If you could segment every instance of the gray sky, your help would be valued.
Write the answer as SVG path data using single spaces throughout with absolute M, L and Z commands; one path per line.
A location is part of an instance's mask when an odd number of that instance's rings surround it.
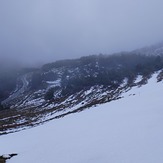
M 42 63 L 51 62 L 59 59 L 76 58 L 85 55 L 104 53 L 112 53 L 120 51 L 132 50 L 161 41 L 163 38 L 163 8 L 162 10 L 163 0 L 0 0 L 0 57 L 1 61 L 5 60 L 6 58 L 27 64 L 34 65 Z

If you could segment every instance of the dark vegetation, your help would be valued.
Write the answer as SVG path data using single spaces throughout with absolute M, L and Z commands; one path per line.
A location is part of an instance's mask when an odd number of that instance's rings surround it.
M 46 99 L 44 100 L 51 100 L 54 96 L 54 92 L 59 88 L 57 87 L 52 87 L 54 88 L 50 88 L 46 93 L 44 98 Z
M 48 64 L 42 67 L 42 69 L 45 73 L 51 69 L 65 68 L 61 80 L 62 91 L 62 95 L 72 94 L 81 90 L 84 88 L 90 87 L 94 85 L 99 85 L 110 86 L 110 88 L 116 88 L 121 84 L 125 77 L 126 78 L 128 79 L 128 84 L 132 84 L 135 79 L 137 75 L 141 75 L 147 78 L 154 72 L 160 70 L 163 66 L 163 57 L 161 56 L 155 56 L 153 55 L 149 56 L 137 54 L 125 53 L 127 54 L 109 55 L 96 55 L 85 57 L 83 57 L 79 59 L 74 60 L 70 60 L 58 61 L 54 63 Z
M 15 128 L 20 129 L 18 128 L 29 126 L 31 127 L 43 122 L 46 115 L 50 115 L 74 107 L 75 105 L 82 104 L 82 106 L 73 111 L 69 111 L 53 118 L 59 118 L 69 114 L 75 113 L 99 104 L 108 102 L 122 98 L 121 93 L 128 90 L 133 86 L 140 86 L 148 81 L 147 79 L 156 71 L 163 69 L 163 56 L 150 55 L 150 56 L 133 53 L 122 53 L 124 54 L 110 55 L 94 55 L 78 59 L 58 61 L 50 64 L 45 65 L 40 69 L 26 69 L 17 73 L 1 73 L 0 78 L 1 81 L 0 86 L 1 90 L 0 93 L 3 100 L 17 87 L 21 90 L 20 93 L 16 94 L 16 97 L 10 100 L 9 105 L 0 106 L 0 129 L 5 135 L 5 131 Z M 157 81 L 163 81 L 163 71 L 158 74 Z M 141 74 L 142 79 L 139 83 L 135 83 L 136 76 Z M 85 94 L 86 90 L 90 90 L 90 86 L 92 88 L 89 94 Z M 119 86 L 123 83 L 124 79 L 127 83 L 119 88 Z M 8 107 L 12 109 L 7 109 Z
M 117 89 L 126 77 L 128 80 L 128 85 L 132 85 L 137 75 L 141 75 L 145 78 L 149 78 L 152 73 L 159 70 L 163 68 L 163 56 L 159 56 L 151 55 L 150 56 L 134 53 L 121 53 L 114 55 L 95 55 L 84 57 L 79 58 L 81 59 L 65 60 L 59 61 L 52 63 L 44 65 L 41 69 L 24 69 L 19 72 L 7 72 L 9 73 L 0 72 L 0 99 L 1 101 L 9 96 L 10 93 L 15 89 L 18 76 L 23 74 L 32 72 L 30 79 L 30 90 L 36 90 L 46 88 L 46 81 L 52 81 L 56 80 L 60 78 L 61 82 L 61 95 L 66 96 L 80 91 L 84 89 L 90 88 L 91 86 L 98 85 L 102 85 L 106 87 L 110 87 L 110 89 Z M 53 89 L 48 90 L 45 96 L 45 100 L 50 100 L 57 89 L 51 88 Z M 59 70 L 55 72 L 51 70 Z

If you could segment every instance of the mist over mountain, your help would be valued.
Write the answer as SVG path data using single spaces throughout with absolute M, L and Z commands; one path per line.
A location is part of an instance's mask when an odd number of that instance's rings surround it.
M 87 163 L 163 163 L 162 153 L 163 145 L 163 129 L 162 124 L 163 120 L 162 99 L 163 93 L 162 89 L 163 79 L 163 17 L 162 0 L 78 0 L 16 0 L 8 1 L 0 1 L 0 119 L 0 163 L 27 163 L 31 162 L 40 163 Z
M 158 72 L 157 79 L 158 82 L 162 81 L 163 77 L 163 44 L 159 43 L 152 46 L 129 52 L 121 52 L 110 55 L 103 55 L 105 54 L 85 56 L 77 59 L 69 59 L 61 60 L 49 63 L 37 68 L 27 68 L 9 69 L 5 71 L 1 70 L 0 73 L 0 99 L 1 105 L 0 105 L 2 124 L 5 124 L 0 129 L 3 134 L 7 132 L 17 131 L 23 128 L 34 126 L 52 119 L 63 117 L 69 114 L 82 111 L 90 107 L 100 104 L 109 102 L 121 98 L 121 94 L 130 90 L 132 87 L 145 85 L 154 73 Z M 139 82 L 136 81 L 139 77 Z
M 31 0 L 25 1 L 19 0 L 9 1 L 0 1 L 0 18 L 1 22 L 0 41 L 0 60 L 7 59 L 26 66 L 33 66 L 42 65 L 49 62 L 64 59 L 72 59 L 78 58 L 84 55 L 105 54 L 110 54 L 121 51 L 129 51 L 143 47 L 147 45 L 151 45 L 162 40 L 163 36 L 162 32 L 163 26 L 163 20 L 162 18 L 163 12 L 162 8 L 163 4 L 163 0 L 139 0 L 135 1 L 131 0 L 120 0 L 122 1 L 114 0 L 84 0 L 80 1 L 72 0 L 67 1 L 65 0 L 58 1 L 46 0 L 48 1 L 40 0 Z
M 115 162 L 120 163 L 124 162 L 128 163 L 132 162 L 136 163 L 142 160 L 146 163 L 151 162 L 162 163 L 162 118 L 162 99 L 163 69 L 163 57 L 160 46 L 154 46 L 130 52 L 119 53 L 112 55 L 97 55 L 87 56 L 76 59 L 72 59 L 62 60 L 43 65 L 41 68 L 26 68 L 6 72 L 0 74 L 0 96 L 1 100 L 0 111 L 0 161 L 18 163 L 33 161 L 41 163 L 47 162 L 88 162 L 92 163 L 107 162 Z M 68 156 L 63 158 L 63 154 Z

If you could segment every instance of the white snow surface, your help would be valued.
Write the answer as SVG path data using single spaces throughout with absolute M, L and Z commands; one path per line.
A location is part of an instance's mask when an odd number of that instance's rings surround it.
M 61 79 L 57 79 L 59 80 L 51 81 L 47 81 L 45 82 L 51 86 L 49 87 L 54 87 L 62 85 L 61 84 Z
M 142 81 L 143 77 L 142 75 L 138 75 L 136 81 L 135 79 L 135 83 L 137 83 L 141 81 Z
M 156 74 L 149 80 L 148 84 L 139 88 L 135 87 L 128 92 L 123 94 L 124 98 L 89 109 L 79 113 L 67 116 L 63 118 L 51 121 L 43 125 L 34 128 L 11 134 L 0 136 L 0 155 L 15 153 L 18 153 L 18 156 L 13 157 L 8 163 L 60 163 L 163 163 L 163 114 L 162 102 L 163 92 L 163 82 L 156 83 Z

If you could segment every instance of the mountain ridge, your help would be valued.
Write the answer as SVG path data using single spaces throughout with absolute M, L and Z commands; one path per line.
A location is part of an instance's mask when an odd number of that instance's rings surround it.
M 148 55 L 135 52 L 124 52 L 114 55 L 94 55 L 86 57 L 82 57 L 79 59 L 56 61 L 56 62 L 44 65 L 41 69 L 27 69 L 17 73 L 15 83 L 15 90 L 11 91 L 8 97 L 2 100 L 3 109 L 1 109 L 0 122 L 1 125 L 0 130 L 1 134 L 9 133 L 11 132 L 38 125 L 55 118 L 59 118 L 73 113 L 82 111 L 83 110 L 102 103 L 106 103 L 121 98 L 121 94 L 128 91 L 135 86 L 141 86 L 148 83 L 148 81 L 154 73 L 159 71 L 157 79 L 160 82 L 163 78 L 163 57 L 160 52 L 158 55 Z

